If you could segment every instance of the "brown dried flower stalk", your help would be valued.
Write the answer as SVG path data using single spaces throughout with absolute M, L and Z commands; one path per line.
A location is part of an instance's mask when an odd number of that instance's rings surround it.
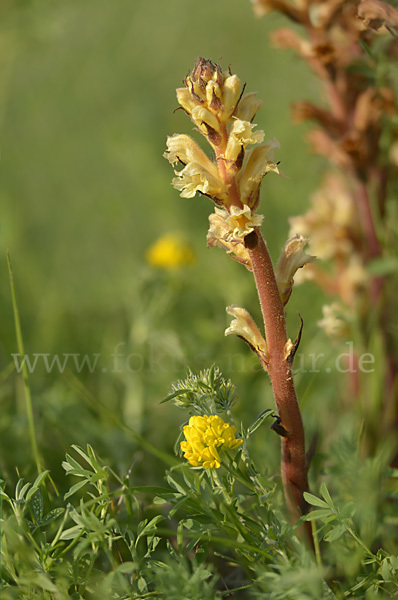
M 398 54 L 398 10 L 385 2 L 378 0 L 253 0 L 255 12 L 259 17 L 274 9 L 302 27 L 303 36 L 287 27 L 272 34 L 274 45 L 294 50 L 305 60 L 320 79 L 328 104 L 320 106 L 311 101 L 296 102 L 293 106 L 293 115 L 296 121 L 311 121 L 315 124 L 308 137 L 314 151 L 327 159 L 333 167 L 321 189 L 314 194 L 310 210 L 304 215 L 291 219 L 291 232 L 310 237 L 310 251 L 332 264 L 332 269 L 327 271 L 318 265 L 310 265 L 299 279 L 312 279 L 336 300 L 324 309 L 324 317 L 320 323 L 331 334 L 343 337 L 350 334 L 350 321 L 355 317 L 363 333 L 363 344 L 367 346 L 370 332 L 375 323 L 374 312 L 378 310 L 378 324 L 383 340 L 387 367 L 384 414 L 378 421 L 383 429 L 398 428 L 398 361 L 391 323 L 394 303 L 383 276 L 371 273 L 369 265 L 390 255 L 386 241 L 394 239 L 395 234 L 389 220 L 388 194 L 396 180 L 398 139 L 396 90 L 386 68 L 389 58 L 395 61 Z

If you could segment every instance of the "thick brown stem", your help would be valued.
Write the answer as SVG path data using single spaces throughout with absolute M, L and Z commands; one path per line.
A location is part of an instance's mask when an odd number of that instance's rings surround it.
M 286 498 L 292 517 L 296 519 L 308 510 L 303 493 L 308 490 L 307 467 L 306 461 L 304 428 L 293 381 L 291 363 L 286 351 L 287 335 L 284 311 L 277 285 L 271 259 L 266 245 L 260 232 L 256 230 L 245 237 L 245 243 L 250 255 L 264 321 L 268 352 L 268 370 L 279 415 L 281 420 L 280 424 L 285 431 L 282 440 L 282 477 Z M 307 532 L 312 543 L 311 525 L 307 522 Z

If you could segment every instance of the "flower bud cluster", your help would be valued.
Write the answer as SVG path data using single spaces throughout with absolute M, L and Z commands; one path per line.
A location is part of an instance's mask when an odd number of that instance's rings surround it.
M 217 413 L 229 411 L 237 400 L 235 387 L 230 379 L 225 379 L 217 366 L 213 365 L 211 368 L 202 370 L 196 376 L 189 368 L 187 378 L 183 380 L 179 380 L 171 384 L 170 394 L 164 401 L 173 399 L 176 406 L 198 414 L 208 413 Z
M 178 134 L 168 137 L 166 157 L 172 165 L 181 164 L 183 169 L 176 170 L 173 185 L 185 199 L 194 197 L 197 192 L 212 199 L 218 207 L 210 217 L 208 245 L 222 247 L 237 260 L 250 269 L 250 259 L 243 242 L 244 237 L 260 225 L 263 217 L 255 214 L 260 198 L 260 186 L 263 178 L 269 171 L 280 172 L 274 160 L 274 149 L 280 147 L 276 139 L 263 144 L 264 132 L 251 123 L 262 104 L 255 93 L 244 94 L 239 78 L 229 71 L 223 72 L 218 64 L 199 57 L 192 72 L 184 80 L 184 87 L 177 89 L 177 99 L 182 108 L 192 120 L 196 128 L 206 139 L 211 146 L 214 158 L 210 159 L 190 136 Z
M 192 416 L 189 421 L 189 424 L 183 428 L 186 441 L 180 442 L 181 449 L 184 453 L 184 456 L 192 466 L 206 468 L 204 469 L 217 468 L 221 467 L 221 459 L 219 453 L 220 450 L 234 449 L 243 443 L 243 440 L 235 437 L 237 431 L 235 426 L 230 425 L 222 420 L 219 416 L 213 415 L 205 415 L 201 416 Z

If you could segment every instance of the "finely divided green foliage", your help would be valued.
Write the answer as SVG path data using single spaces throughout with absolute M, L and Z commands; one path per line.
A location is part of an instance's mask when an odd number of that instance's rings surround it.
M 62 498 L 55 492 L 46 470 L 32 483 L 19 480 L 14 491 L 8 490 L 2 481 L 1 598 L 88 599 L 94 598 L 117 599 L 170 598 L 174 600 L 230 598 L 309 600 L 351 598 L 389 598 L 398 585 L 398 561 L 396 536 L 384 533 L 396 519 L 393 508 L 385 509 L 398 496 L 397 471 L 386 468 L 385 461 L 365 468 L 373 472 L 384 485 L 373 511 L 386 516 L 369 528 L 369 514 L 363 512 L 355 496 L 357 490 L 342 483 L 336 497 L 323 482 L 319 495 L 306 493 L 306 499 L 313 509 L 305 518 L 313 522 L 318 543 L 316 557 L 305 547 L 280 511 L 281 495 L 279 483 L 258 470 L 245 443 L 233 458 L 229 457 L 218 470 L 193 469 L 183 462 L 166 472 L 164 486 L 132 486 L 128 476 L 121 477 L 95 453 L 91 445 L 84 449 L 75 445 L 62 463 L 71 485 Z M 357 454 L 351 454 L 347 474 L 358 459 Z M 263 422 L 252 435 L 264 434 Z M 379 540 L 384 537 L 387 547 L 382 549 Z M 343 482 L 346 474 L 341 468 Z

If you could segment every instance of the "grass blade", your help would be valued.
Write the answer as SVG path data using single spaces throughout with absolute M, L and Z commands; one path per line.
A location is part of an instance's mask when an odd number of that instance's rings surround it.
M 22 362 L 22 375 L 24 387 L 25 400 L 29 431 L 29 435 L 32 451 L 38 474 L 40 475 L 42 470 L 38 446 L 36 436 L 32 401 L 28 378 L 28 373 L 26 365 L 23 359 L 25 355 L 21 328 L 15 290 L 13 274 L 9 254 L 7 251 L 7 259 L 11 291 L 13 309 L 18 351 Z

